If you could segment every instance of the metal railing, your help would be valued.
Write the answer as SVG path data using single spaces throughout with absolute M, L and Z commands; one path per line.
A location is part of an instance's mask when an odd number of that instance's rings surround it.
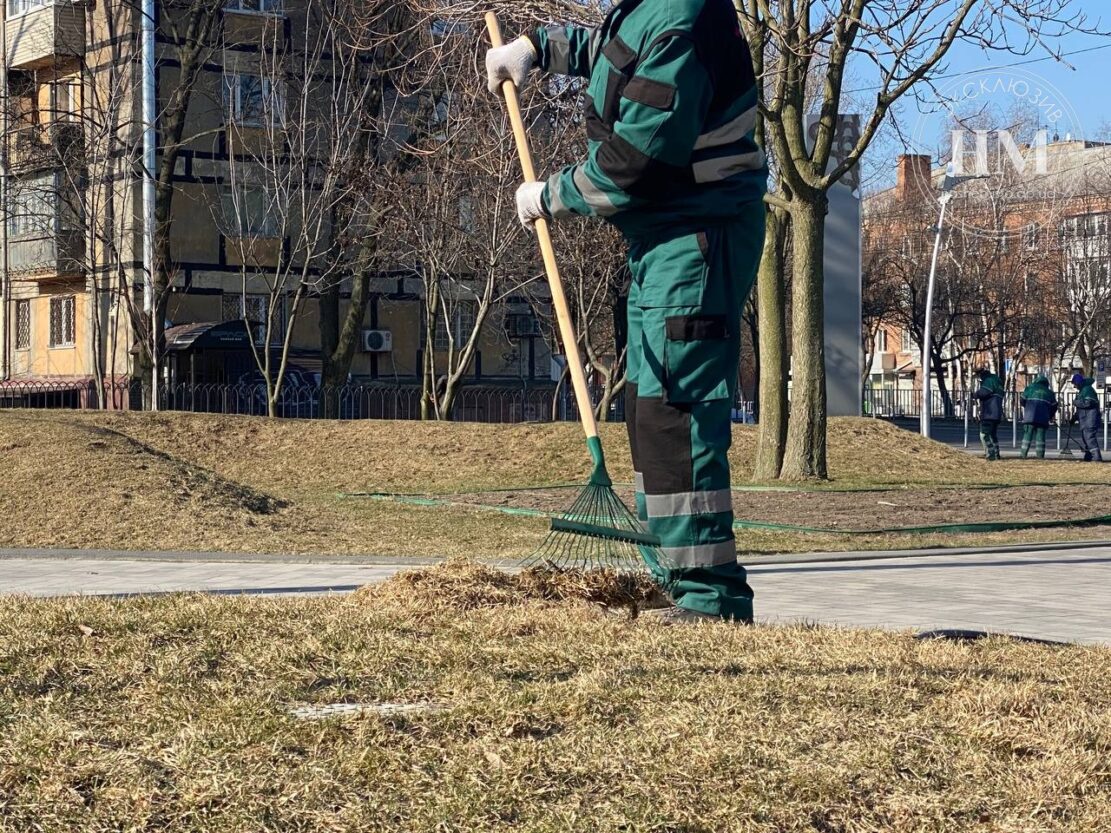
M 375 383 L 351 383 L 336 387 L 299 385 L 284 385 L 274 405 L 277 417 L 300 419 L 369 419 L 422 420 L 422 391 L 418 385 Z M 569 387 L 514 385 L 464 385 L 456 391 L 450 414 L 450 421 L 498 423 L 577 421 L 580 415 Z M 100 387 L 93 380 L 62 381 L 0 382 L 0 408 L 123 409 L 141 410 L 149 405 L 149 390 L 139 380 L 119 380 Z M 157 409 L 167 411 L 265 416 L 269 411 L 266 384 L 260 383 L 164 384 L 158 388 Z M 609 422 L 625 422 L 625 392 L 620 391 L 611 397 L 604 419 Z M 756 406 L 754 402 L 739 400 L 733 404 L 733 421 L 755 423 Z M 591 398 L 597 409 L 605 391 L 599 386 L 591 388 Z
M 935 425 L 934 437 L 941 435 L 952 437 L 953 425 L 963 423 L 963 442 L 966 447 L 976 442 L 979 403 L 967 391 L 958 390 L 950 393 L 948 401 L 935 390 L 931 399 L 931 417 L 943 422 L 948 418 L 948 432 Z M 916 422 L 921 415 L 922 391 L 865 390 L 863 402 L 863 415 L 893 420 L 909 428 L 915 428 L 904 420 Z M 1070 431 L 1069 425 L 1075 411 L 1074 404 L 1078 391 L 1069 389 L 1057 394 L 1058 410 L 1052 427 L 1058 451 L 1071 441 L 1074 446 L 1078 436 L 1077 430 Z M 1003 416 L 1001 427 L 1010 424 L 1011 445 L 1017 448 L 1022 432 L 1021 392 L 1018 396 L 1012 391 L 1006 391 L 1003 398 Z M 1111 438 L 1111 392 L 1104 392 L 1101 396 L 1103 407 L 1103 448 L 1107 452 Z
M 141 387 L 136 383 L 126 380 L 107 381 L 101 386 L 93 380 L 26 381 L 10 380 L 0 383 L 0 408 L 63 409 L 97 409 L 122 410 L 141 407 Z
M 903 390 L 865 389 L 863 401 L 863 415 L 890 419 L 920 417 L 922 412 L 923 394 L 921 390 Z M 948 392 L 947 397 L 935 389 L 931 391 L 930 413 L 933 418 L 963 418 L 967 398 L 963 391 Z M 1006 405 L 1009 414 L 1010 402 L 1008 393 Z
M 307 419 L 375 419 L 418 420 L 422 418 L 422 392 L 418 386 L 369 383 L 337 386 L 289 386 L 282 389 L 275 403 L 275 415 L 284 418 Z M 514 423 L 532 421 L 548 421 L 552 420 L 554 388 L 483 386 L 461 387 L 455 394 L 450 418 L 454 421 Z M 159 391 L 160 410 L 231 414 L 267 415 L 269 409 L 266 385 L 257 384 L 183 384 L 162 386 Z M 428 413 L 435 413 L 429 403 Z

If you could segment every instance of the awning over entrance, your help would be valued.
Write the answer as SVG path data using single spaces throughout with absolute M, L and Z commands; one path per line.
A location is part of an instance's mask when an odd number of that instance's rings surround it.
M 251 332 L 242 320 L 218 323 L 212 322 L 191 323 L 172 326 L 164 332 L 167 352 L 184 352 L 206 350 L 249 350 L 251 346 Z

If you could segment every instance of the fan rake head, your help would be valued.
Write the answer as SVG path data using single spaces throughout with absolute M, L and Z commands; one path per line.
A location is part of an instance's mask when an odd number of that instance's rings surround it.
M 563 515 L 551 520 L 551 531 L 539 548 L 521 563 L 527 567 L 548 565 L 560 568 L 609 569 L 620 571 L 639 571 L 647 568 L 646 559 L 660 562 L 659 539 L 646 531 L 643 525 L 607 484 L 593 482 L 585 487 L 569 510 Z

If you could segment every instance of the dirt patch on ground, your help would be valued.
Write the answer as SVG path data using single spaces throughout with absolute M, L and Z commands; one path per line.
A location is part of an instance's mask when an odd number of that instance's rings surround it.
M 864 491 L 852 493 L 738 493 L 733 498 L 738 519 L 809 527 L 858 530 L 968 523 L 1071 520 L 1111 515 L 1111 485 L 1081 487 L 1048 487 L 1032 486 L 1017 488 L 973 489 L 921 489 L 890 491 Z
M 1111 514 L 1111 485 L 1088 485 L 1080 487 L 1060 486 L 1005 487 L 986 489 L 936 488 L 842 492 L 789 492 L 737 491 L 732 499 L 737 520 L 829 529 L 864 530 L 966 523 L 1063 520 L 1083 519 Z M 438 498 L 462 505 L 480 505 L 533 510 L 558 514 L 566 510 L 574 498 L 574 491 L 566 489 L 541 489 L 522 491 L 457 494 Z M 630 506 L 634 505 L 632 489 L 617 487 L 617 494 Z

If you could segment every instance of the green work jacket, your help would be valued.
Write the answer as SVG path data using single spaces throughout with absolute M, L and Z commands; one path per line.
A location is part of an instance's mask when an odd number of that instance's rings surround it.
M 543 27 L 530 34 L 541 70 L 589 78 L 585 99 L 586 160 L 562 169 L 548 179 L 544 193 L 545 208 L 555 217 L 578 215 L 607 218 L 630 238 L 657 235 L 662 231 L 736 219 L 742 206 L 763 198 L 767 181 L 767 160 L 753 138 L 757 117 L 757 92 L 750 53 L 731 0 L 624 0 L 615 6 L 595 30 L 568 26 Z

